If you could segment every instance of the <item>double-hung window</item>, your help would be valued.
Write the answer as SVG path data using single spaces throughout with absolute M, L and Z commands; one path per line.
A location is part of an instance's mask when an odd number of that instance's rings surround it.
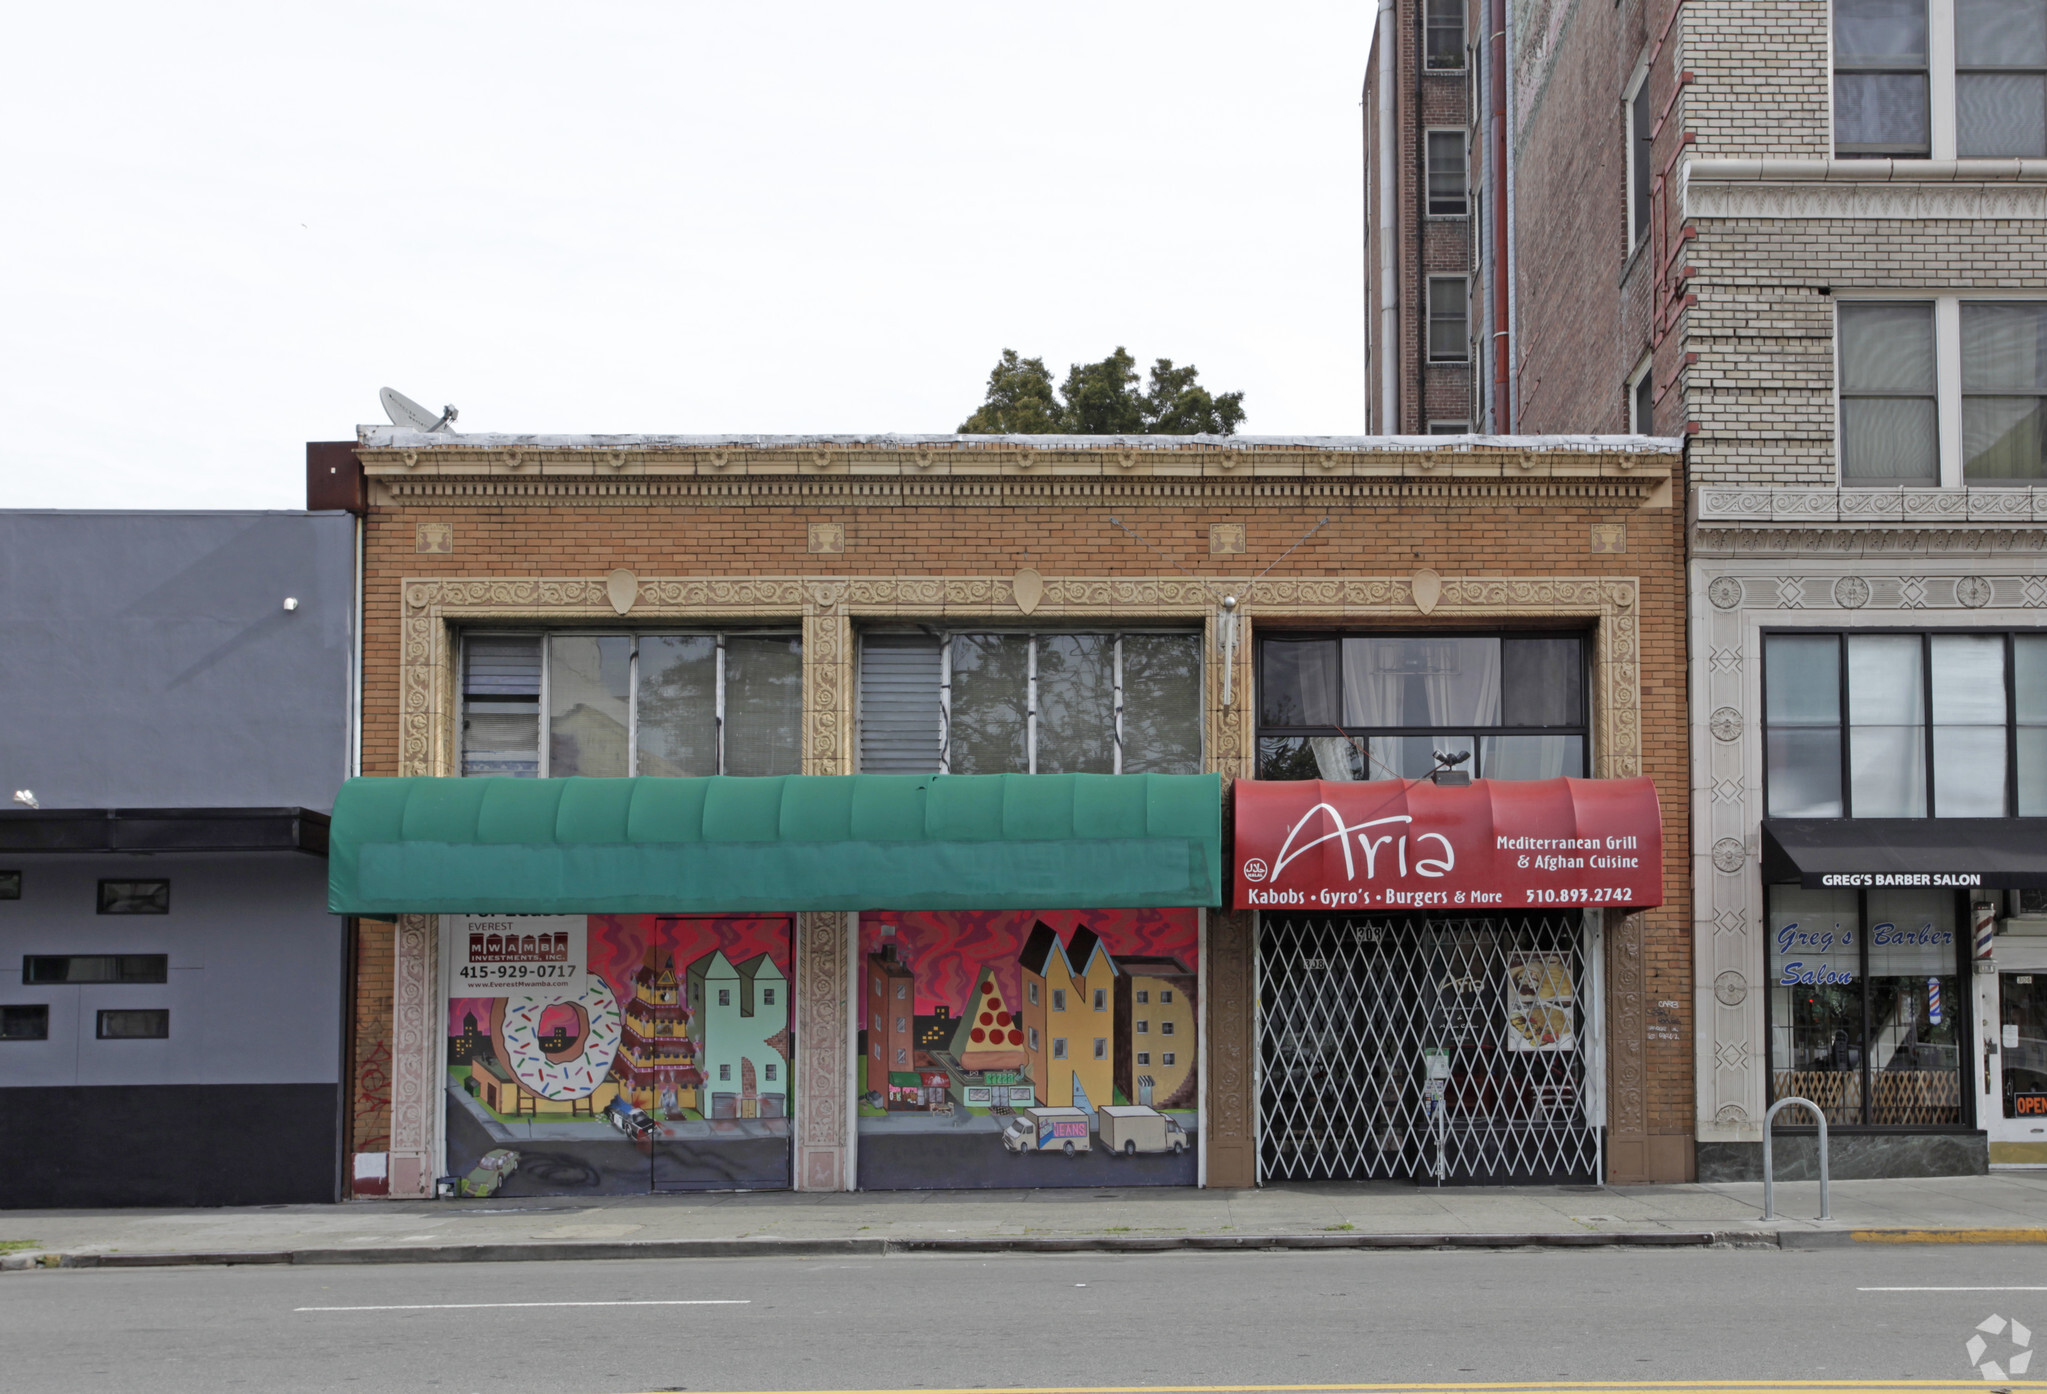
M 1430 276 L 1426 278 L 1427 294 L 1427 351 L 1430 362 L 1465 362 L 1469 361 L 1468 306 L 1468 278 L 1463 276 Z
M 801 639 L 794 633 L 556 633 L 544 635 L 470 634 L 463 645 L 462 773 L 471 777 L 789 775 L 800 770 L 802 679 Z
M 1465 68 L 1465 0 L 1425 0 L 1425 67 L 1432 71 L 1453 71 Z
M 1461 129 L 1431 129 L 1426 132 L 1428 211 L 1429 216 L 1465 216 L 1469 211 L 1466 133 Z
M 1584 637 L 1571 633 L 1526 635 L 1382 635 L 1271 637 L 1258 641 L 1259 778 L 1352 780 L 1426 777 L 1441 756 L 1462 757 L 1454 767 L 1487 779 L 1531 779 L 1588 774 Z
M 1972 300 L 1946 296 L 1912 301 L 1843 300 L 1837 310 L 1840 482 L 1850 486 L 2023 485 L 2047 483 L 2047 300 Z
M 1833 0 L 1835 150 L 1838 155 L 1924 157 L 1931 151 L 1928 0 Z
M 1626 103 L 1630 247 L 1637 243 L 1649 227 L 1653 165 L 1653 145 L 1654 115 L 1651 104 L 1649 75 L 1645 66 L 1637 75 L 1635 86 Z
M 988 631 L 913 634 L 869 633 L 861 640 L 859 701 L 861 769 L 866 772 L 927 773 L 1197 773 L 1202 769 L 1201 635 L 1192 631 L 1056 633 Z
M 1767 807 L 1770 817 L 1877 817 L 1888 818 L 2047 816 L 2047 635 L 2028 633 L 1803 633 L 1765 635 L 1764 710 Z
M 2047 0 L 1833 0 L 1835 154 L 1846 157 L 1999 158 L 2047 156 Z

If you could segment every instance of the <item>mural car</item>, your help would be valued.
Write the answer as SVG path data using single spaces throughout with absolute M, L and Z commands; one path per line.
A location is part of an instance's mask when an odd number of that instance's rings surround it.
M 1020 1154 L 1027 1151 L 1059 1151 L 1069 1157 L 1091 1149 L 1089 1118 L 1083 1109 L 1068 1107 L 1029 1108 L 1020 1112 L 1002 1133 L 1002 1144 L 1009 1152 Z

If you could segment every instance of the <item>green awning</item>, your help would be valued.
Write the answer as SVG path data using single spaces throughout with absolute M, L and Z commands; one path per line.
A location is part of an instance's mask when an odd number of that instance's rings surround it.
M 361 778 L 348 781 L 337 795 L 330 830 L 330 911 L 343 914 L 454 913 L 692 913 L 890 909 L 1024 909 L 1217 906 L 1222 902 L 1219 775 L 1075 775 L 889 775 L 595 779 Z

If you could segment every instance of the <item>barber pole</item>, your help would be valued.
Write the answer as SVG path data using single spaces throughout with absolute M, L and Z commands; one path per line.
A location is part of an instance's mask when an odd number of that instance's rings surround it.
M 1978 960 L 1989 960 L 1993 954 L 1997 907 L 1995 903 L 1978 901 L 1972 905 L 1973 929 L 1975 956 Z

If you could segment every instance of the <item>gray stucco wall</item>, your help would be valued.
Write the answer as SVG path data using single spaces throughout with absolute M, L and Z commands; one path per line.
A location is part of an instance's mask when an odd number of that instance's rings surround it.
M 346 766 L 354 520 L 346 513 L 0 512 L 0 802 L 16 789 L 32 788 L 43 808 L 288 806 L 328 810 Z
M 49 1005 L 47 1041 L 0 1040 L 0 1087 L 334 1083 L 340 1079 L 345 920 L 325 913 L 326 859 L 297 852 L 252 855 L 88 856 L 0 857 L 7 869 L 24 873 L 21 900 L 0 900 L 0 1003 Z M 24 985 L 24 955 L 98 953 L 167 954 L 169 981 L 163 984 Z M 169 878 L 172 905 L 168 915 L 98 915 L 97 882 L 101 878 Z M 168 1040 L 96 1040 L 96 1012 L 119 1007 L 169 1009 Z

